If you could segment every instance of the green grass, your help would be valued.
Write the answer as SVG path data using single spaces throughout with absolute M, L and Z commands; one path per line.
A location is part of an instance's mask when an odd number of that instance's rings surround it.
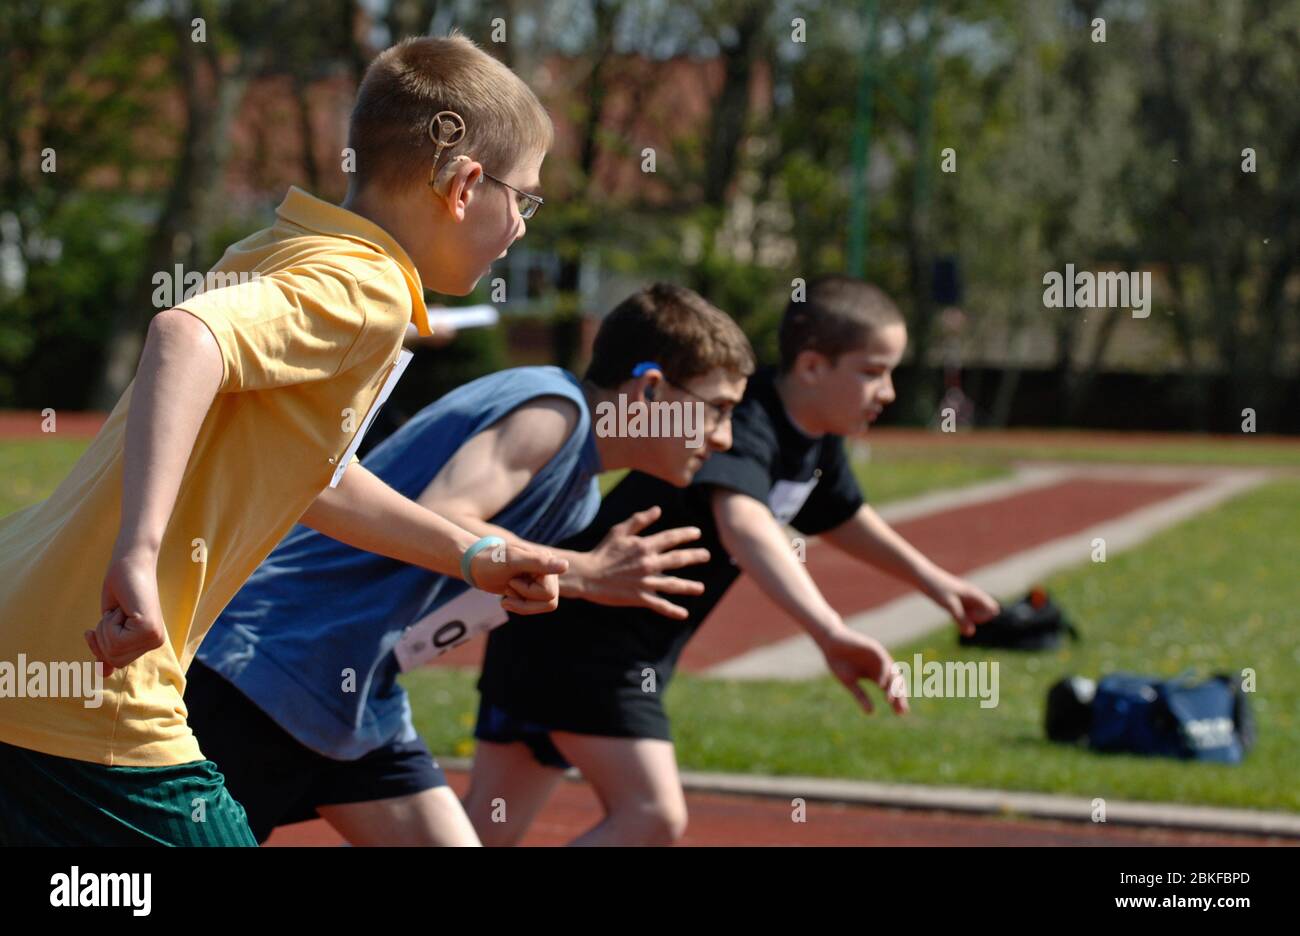
M 1007 465 L 988 460 L 968 462 L 945 453 L 943 460 L 932 457 L 886 457 L 870 464 L 855 464 L 855 472 L 873 503 L 883 503 L 938 489 L 957 487 L 1008 475 Z M 49 439 L 0 441 L 0 517 L 49 496 L 68 472 L 89 443 L 85 440 Z M 600 478 L 602 493 L 607 493 L 627 472 L 621 470 L 604 473 Z
M 916 699 L 909 717 L 863 716 L 839 684 L 828 678 L 799 682 L 732 682 L 682 676 L 667 695 L 682 766 L 687 769 L 817 776 L 1044 791 L 1080 795 L 1300 811 L 1300 771 L 1294 754 L 1300 746 L 1300 583 L 1295 574 L 1295 557 L 1300 551 L 1300 482 L 1286 480 L 1266 486 L 1161 535 L 1135 550 L 1056 576 L 1046 584 L 1083 630 L 1083 642 L 1048 654 L 995 654 L 1000 664 L 999 706 L 982 710 L 976 700 Z M 1256 670 L 1257 690 L 1251 697 L 1260 737 L 1245 763 L 1237 767 L 1093 753 L 1046 742 L 1041 723 L 1046 688 L 1067 672 L 1091 675 L 1121 669 L 1172 676 L 1191 666 L 1202 672 Z M 418 726 L 436 752 L 469 754 L 475 698 L 473 674 L 425 671 L 408 676 Z M 910 662 L 915 651 L 928 660 L 977 659 L 982 655 L 961 648 L 948 630 L 897 651 L 896 658 Z
M 873 504 L 882 504 L 937 490 L 955 488 L 1010 475 L 1008 464 L 990 459 L 968 460 L 945 452 L 942 459 L 935 458 L 933 452 L 929 457 L 915 456 L 896 457 L 892 455 L 865 462 L 855 462 L 853 467 L 860 484 Z M 608 493 L 625 475 L 625 470 L 606 472 L 599 477 L 602 494 Z
M 1011 470 L 1003 461 L 979 461 L 948 457 L 940 461 L 934 458 L 882 456 L 877 454 L 871 462 L 855 462 L 853 468 L 859 484 L 872 504 L 879 505 L 916 496 L 933 491 L 958 488 L 1008 476 Z
M 0 516 L 6 515 L 49 496 L 66 476 L 89 444 L 88 440 L 74 440 L 49 437 L 27 440 L 12 440 L 0 442 Z
M 415 727 L 435 753 L 463 757 L 471 756 L 474 748 L 473 729 L 479 700 L 475 686 L 478 676 L 477 671 L 442 669 L 423 669 L 404 674 L 400 681 L 409 692 Z
M 1062 431 L 1060 441 L 1052 439 L 1052 433 L 1026 433 L 1023 440 L 1016 439 L 1018 432 L 999 433 L 997 440 L 987 439 L 978 432 L 954 436 L 951 449 L 933 442 L 915 442 L 910 439 L 884 436 L 872 441 L 874 456 L 881 461 L 911 458 L 933 460 L 943 457 L 962 462 L 1003 464 L 1014 461 L 1068 461 L 1155 464 L 1249 466 L 1289 468 L 1300 468 L 1300 442 L 1281 441 L 1276 438 L 1191 436 L 1172 435 L 1166 440 L 1124 442 L 1122 436 L 1110 434 L 1093 446 L 1080 441 L 1078 433 Z

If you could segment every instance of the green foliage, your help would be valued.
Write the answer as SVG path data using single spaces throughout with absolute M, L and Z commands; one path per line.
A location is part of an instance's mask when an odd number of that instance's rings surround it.
M 61 200 L 54 214 L 44 217 L 38 231 L 29 232 L 22 291 L 0 294 L 0 407 L 79 408 L 95 375 L 112 308 L 126 296 L 134 279 L 143 274 L 139 267 L 146 230 L 132 214 L 126 201 L 109 195 L 88 195 Z
M 1300 48 L 1300 1 L 1176 0 L 1158 4 L 1097 0 L 895 0 L 851 5 L 799 0 L 755 14 L 748 0 L 721 3 L 601 4 L 592 16 L 538 8 L 534 30 L 514 30 L 509 49 L 486 46 L 523 71 L 561 55 L 543 95 L 562 126 L 544 171 L 549 204 L 529 227 L 528 247 L 556 257 L 561 276 L 537 308 L 572 318 L 585 265 L 632 282 L 665 277 L 693 286 L 743 323 L 763 358 L 773 358 L 775 326 L 794 280 L 845 269 L 850 215 L 867 212 L 866 275 L 897 299 L 909 318 L 913 352 L 934 363 L 937 313 L 929 296 L 930 264 L 936 256 L 958 256 L 965 285 L 966 343 L 1013 361 L 1055 362 L 1067 419 L 1088 401 L 1086 374 L 1108 359 L 1155 369 L 1224 370 L 1233 375 L 1231 400 L 1215 401 L 1199 388 L 1187 402 L 1204 424 L 1249 404 L 1268 425 L 1281 410 L 1277 382 L 1296 367 L 1296 258 L 1300 253 L 1300 121 L 1291 100 Z M 347 2 L 262 4 L 252 0 L 13 0 L 0 13 L 0 213 L 19 225 L 4 249 L 31 270 L 18 294 L 0 293 L 0 406 L 85 403 L 107 324 L 143 271 L 150 233 L 170 212 L 169 187 L 181 176 L 182 60 L 201 71 L 221 62 L 232 94 L 263 79 L 281 79 L 308 122 L 306 87 L 359 75 L 368 55 Z M 1043 309 L 1041 275 L 1066 264 L 1156 272 L 1157 308 L 1132 349 L 1124 328 L 1093 337 L 1078 310 Z M 200 265 L 251 228 L 242 201 L 204 196 L 190 265 Z M 466 5 L 391 4 L 374 15 L 397 36 L 418 32 L 435 15 L 486 39 L 483 23 L 462 21 Z M 210 45 L 186 59 L 176 45 L 191 14 L 207 17 Z M 868 163 L 854 165 L 855 135 L 863 130 L 857 95 L 870 68 Z M 936 387 L 915 387 L 897 408 L 915 421 L 929 418 Z M 658 172 L 631 185 L 613 169 L 637 164 L 649 143 L 657 146 Z M 655 91 L 694 66 L 701 86 L 678 99 Z M 267 144 L 242 186 L 255 185 L 286 148 Z M 293 177 L 328 184 L 335 174 L 303 154 Z M 40 173 L 36 157 L 46 145 L 58 151 L 58 173 Z M 738 73 L 752 80 L 743 115 L 733 81 Z M 1107 18 L 1107 42 L 1093 42 L 1089 16 Z M 805 43 L 789 41 L 792 15 L 806 19 Z M 867 52 L 871 9 L 879 10 L 877 48 Z M 939 171 L 942 150 L 955 150 L 957 172 Z M 1241 171 L 1246 147 L 1255 150 L 1257 172 Z M 103 247 L 92 234 L 108 229 L 121 243 Z M 204 166 L 225 157 L 205 149 L 194 156 Z M 864 171 L 866 195 L 855 205 L 856 177 Z M 56 262 L 42 248 L 57 239 L 63 250 Z M 581 163 L 588 126 L 594 163 Z M 571 353 L 561 328 L 555 351 Z
M 4 275 L 0 283 L 0 407 L 81 406 L 99 365 L 99 352 L 112 311 L 139 272 L 149 206 L 131 195 L 168 161 L 155 143 L 165 135 L 166 118 L 153 103 L 168 85 L 165 70 L 156 67 L 167 56 L 172 41 L 161 20 L 142 15 L 143 4 L 126 0 L 63 0 L 57 3 L 14 1 L 0 8 L 0 185 L 0 214 Z

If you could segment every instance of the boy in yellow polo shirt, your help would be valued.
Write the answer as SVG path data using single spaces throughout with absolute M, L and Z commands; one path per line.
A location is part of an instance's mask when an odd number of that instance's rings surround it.
M 0 844 L 254 844 L 244 816 L 187 726 L 183 696 L 187 666 L 213 620 L 277 542 L 300 520 L 355 546 L 460 577 L 503 597 L 505 607 L 529 613 L 554 609 L 563 562 L 523 546 L 495 547 L 399 495 L 351 459 L 360 435 L 405 360 L 400 346 L 408 327 L 430 335 L 422 290 L 464 295 L 519 236 L 536 207 L 540 165 L 553 139 L 550 121 L 534 95 L 512 72 L 462 37 L 409 39 L 377 57 L 362 83 L 348 133 L 356 170 L 341 208 L 292 188 L 272 226 L 230 247 L 213 272 L 236 275 L 239 284 L 208 290 L 154 317 L 136 376 L 87 451 L 50 499 L 0 521 Z

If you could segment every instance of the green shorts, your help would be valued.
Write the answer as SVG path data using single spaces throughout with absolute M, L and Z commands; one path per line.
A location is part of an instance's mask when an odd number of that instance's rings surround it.
M 231 797 L 215 764 L 207 760 L 160 768 L 112 767 L 40 753 L 0 742 L 0 845 L 91 846 L 256 846 L 242 806 Z

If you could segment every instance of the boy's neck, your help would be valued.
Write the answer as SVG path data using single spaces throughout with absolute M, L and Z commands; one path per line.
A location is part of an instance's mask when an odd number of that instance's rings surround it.
M 401 208 L 395 208 L 394 203 L 378 200 L 370 196 L 369 191 L 355 192 L 350 189 L 345 199 L 341 202 L 340 207 L 362 217 L 376 225 L 398 242 L 407 253 L 413 255 L 412 247 L 406 243 L 405 224 L 401 216 Z
M 637 439 L 621 437 L 618 433 L 604 437 L 595 431 L 597 420 L 597 407 L 602 403 L 608 403 L 617 410 L 618 388 L 603 389 L 583 379 L 582 388 L 592 420 L 592 431 L 595 436 L 595 443 L 603 471 L 608 471 L 631 467 L 637 463 L 636 452 Z
M 786 416 L 797 431 L 809 438 L 816 439 L 825 434 L 808 428 L 816 422 L 815 416 L 818 403 L 815 396 L 790 379 L 788 374 L 779 374 L 775 380 L 775 389 L 785 411 Z

